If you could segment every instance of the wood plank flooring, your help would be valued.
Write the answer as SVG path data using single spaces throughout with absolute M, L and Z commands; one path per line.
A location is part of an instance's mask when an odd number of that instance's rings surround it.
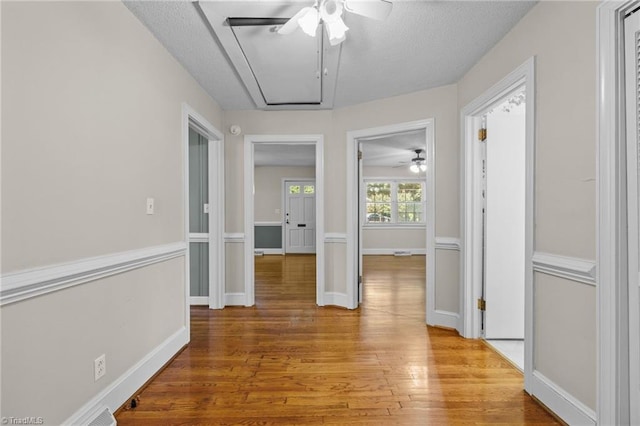
M 141 392 L 138 408 L 118 412 L 117 421 L 120 426 L 165 424 L 194 425 L 435 425 L 459 424 L 550 425 L 559 423 L 524 392 L 522 375 L 480 341 L 461 339 L 456 332 L 425 326 L 424 257 L 365 256 L 365 304 L 355 311 L 332 307 L 315 306 L 315 256 L 257 256 L 256 261 L 256 307 L 231 307 L 215 311 L 200 307 L 192 308 L 191 332 L 192 340 L 188 347 Z

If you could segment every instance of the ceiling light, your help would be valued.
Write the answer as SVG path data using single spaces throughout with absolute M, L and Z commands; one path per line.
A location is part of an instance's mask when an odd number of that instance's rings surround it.
M 346 36 L 346 32 L 349 28 L 345 24 L 342 18 L 343 9 L 344 9 L 342 0 L 323 0 L 320 5 L 319 10 L 320 17 L 325 24 L 328 37 L 331 45 L 334 46 L 345 40 Z
M 317 27 L 319 23 L 319 13 L 316 7 L 309 7 L 302 9 L 305 10 L 302 15 L 298 20 L 299 27 L 309 36 L 315 37 L 317 31 Z
M 411 172 L 415 173 L 419 173 L 420 171 L 424 172 L 427 168 L 425 162 L 425 158 L 421 157 L 422 150 L 421 149 L 417 149 L 413 151 L 416 153 L 416 157 L 412 158 L 411 160 L 411 164 L 409 168 Z
M 331 22 L 326 22 L 326 29 L 330 44 L 334 46 L 342 42 L 346 39 L 346 31 L 349 29 L 344 23 L 343 19 L 339 17 L 337 21 Z

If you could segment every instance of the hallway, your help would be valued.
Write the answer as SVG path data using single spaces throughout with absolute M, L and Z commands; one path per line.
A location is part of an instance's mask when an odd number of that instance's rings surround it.
M 214 310 L 198 307 L 191 310 L 191 344 L 141 392 L 138 408 L 120 411 L 117 416 L 118 425 L 169 424 L 262 424 L 296 425 L 325 424 L 342 425 L 365 424 L 434 425 L 457 424 L 559 424 L 523 391 L 522 375 L 480 341 L 462 339 L 453 331 L 424 326 L 424 255 L 403 258 L 365 256 L 365 302 L 359 310 L 315 306 L 315 255 L 256 257 L 256 307 L 236 307 Z

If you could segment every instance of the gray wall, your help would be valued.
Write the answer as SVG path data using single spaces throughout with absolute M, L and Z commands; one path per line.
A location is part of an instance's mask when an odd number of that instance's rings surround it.
M 186 102 L 215 125 L 220 127 L 222 111 L 214 102 L 121 2 L 1 2 L 2 102 L 2 237 L 2 273 L 17 272 L 59 263 L 75 264 L 77 260 L 184 241 L 184 195 L 181 120 L 182 102 Z M 48 424 L 59 425 L 178 331 L 185 329 L 185 265 L 182 257 L 1 307 L 1 403 L 3 416 L 42 416 Z M 104 353 L 107 361 L 107 375 L 95 383 L 93 372 L 93 360 Z M 146 197 L 155 197 L 156 213 L 152 217 L 145 214 Z

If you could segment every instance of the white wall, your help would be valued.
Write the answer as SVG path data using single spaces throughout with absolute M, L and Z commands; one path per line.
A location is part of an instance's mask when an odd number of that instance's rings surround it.
M 184 101 L 218 127 L 221 122 L 221 109 L 120 2 L 2 2 L 2 180 L 2 275 L 64 262 L 74 266 L 80 258 L 106 255 L 184 241 L 181 111 Z M 2 416 L 42 416 L 47 424 L 60 424 L 97 395 L 118 383 L 117 379 L 179 331 L 186 339 L 184 258 L 178 258 L 2 307 Z M 93 360 L 104 352 L 107 362 L 107 375 L 94 383 Z M 155 197 L 156 213 L 152 217 L 145 214 L 145 198 Z
M 256 222 L 282 222 L 283 218 L 283 213 L 276 213 L 276 210 L 282 211 L 282 199 L 283 193 L 282 178 L 315 178 L 315 167 L 291 167 L 259 166 L 254 169 L 254 186 L 255 192 L 254 197 L 254 218 Z
M 429 118 L 435 118 L 436 172 L 436 235 L 457 238 L 459 234 L 459 213 L 458 186 L 459 178 L 458 159 L 459 145 L 457 139 L 457 88 L 453 85 L 329 111 L 224 111 L 224 129 L 233 124 L 239 124 L 245 134 L 323 134 L 325 153 L 325 231 L 330 234 L 345 235 L 346 231 L 346 136 L 349 131 L 407 122 Z M 226 203 L 227 232 L 243 232 L 243 183 L 244 177 L 243 136 L 235 136 L 227 133 L 225 137 Z M 346 295 L 346 275 L 340 271 L 346 271 L 346 240 L 326 243 L 326 290 Z M 243 292 L 243 282 L 236 278 L 230 279 L 227 275 L 227 292 Z M 442 293 L 458 294 L 457 283 L 444 283 L 438 290 Z M 442 265 L 442 275 L 446 274 L 451 265 Z M 449 273 L 458 274 L 456 267 Z
M 462 108 L 532 56 L 536 57 L 535 215 L 535 251 L 578 258 L 593 261 L 595 257 L 595 214 L 596 197 L 595 186 L 596 58 L 595 13 L 598 1 L 574 2 L 539 2 L 488 54 L 486 54 L 458 83 L 458 104 Z M 536 352 L 533 363 L 536 369 L 569 395 L 594 411 L 596 403 L 596 368 L 595 287 L 537 273 L 534 277 L 534 323 Z

